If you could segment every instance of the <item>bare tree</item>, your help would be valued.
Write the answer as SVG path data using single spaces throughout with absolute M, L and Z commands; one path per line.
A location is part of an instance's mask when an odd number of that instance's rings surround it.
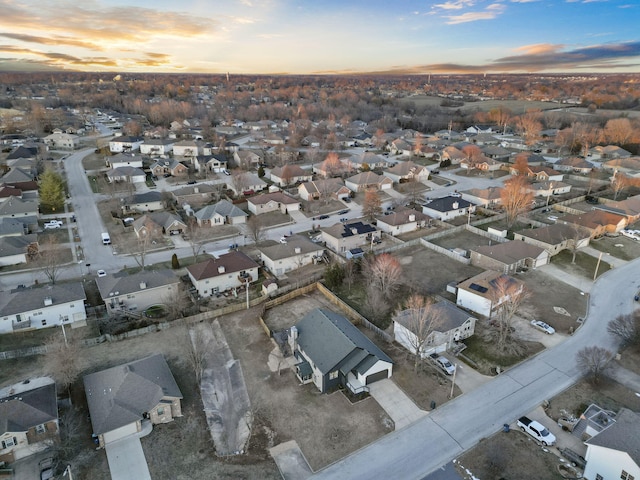
M 382 322 L 388 314 L 391 308 L 388 300 L 383 296 L 375 285 L 369 284 L 366 288 L 366 298 L 364 308 L 366 316 L 375 324 L 382 326 Z
M 378 190 L 370 189 L 365 192 L 362 208 L 362 215 L 370 222 L 374 220 L 376 216 L 382 213 L 381 201 L 380 196 Z
M 539 110 L 529 110 L 528 112 L 516 119 L 516 128 L 524 138 L 527 145 L 533 145 L 538 140 L 542 127 L 540 120 L 541 114 Z
M 469 144 L 463 147 L 461 151 L 465 154 L 467 161 L 467 175 L 469 175 L 471 171 L 475 166 L 482 155 L 481 149 L 476 145 Z
M 414 362 L 414 371 L 417 371 L 423 359 L 425 350 L 429 343 L 430 338 L 435 330 L 441 324 L 442 319 L 432 300 L 421 295 L 413 294 L 406 301 L 404 305 L 404 310 L 398 313 L 402 318 L 401 325 L 408 329 L 411 334 L 407 335 L 406 338 L 415 357 Z
M 254 242 L 256 244 L 260 243 L 265 237 L 265 225 L 262 219 L 257 215 L 252 215 L 247 221 L 247 231 L 250 237 Z
M 187 234 L 188 242 L 190 246 L 192 253 L 194 261 L 197 261 L 197 258 L 201 251 L 203 247 L 203 243 L 205 236 L 203 228 L 198 225 L 197 220 L 193 217 L 189 217 L 187 223 Z
M 203 373 L 206 365 L 206 354 L 207 348 L 203 338 L 197 329 L 191 329 L 187 330 L 187 343 L 186 341 L 187 359 L 194 372 L 197 385 L 199 386 L 201 382 Z
M 529 184 L 525 178 L 521 176 L 516 176 L 504 182 L 504 186 L 500 193 L 501 199 L 501 203 L 505 210 L 506 214 L 506 218 L 507 228 L 511 228 L 515 222 L 519 214 L 531 208 L 533 198 L 533 194 L 530 189 Z
M 608 120 L 604 128 L 604 137 L 608 142 L 620 145 L 626 145 L 632 138 L 634 134 L 634 129 L 629 118 L 617 118 Z
M 611 180 L 611 187 L 614 194 L 614 200 L 617 200 L 618 195 L 624 190 L 629 187 L 640 184 L 638 180 L 621 173 L 616 170 Z
M 63 248 L 54 237 L 49 237 L 47 240 L 40 244 L 37 255 L 35 257 L 35 262 L 51 284 L 55 284 L 58 279 L 62 265 L 64 261 Z
M 163 299 L 163 303 L 171 320 L 184 317 L 187 310 L 191 305 L 191 300 L 182 283 L 179 283 L 176 287 L 171 289 Z
M 240 169 L 234 169 L 231 173 L 231 182 L 234 190 L 238 196 L 242 194 L 246 189 L 248 185 L 248 177 L 246 172 Z
M 529 167 L 528 162 L 528 157 L 526 153 L 520 153 L 516 155 L 513 167 L 513 169 L 517 171 L 518 175 L 526 175 L 528 171 Z
M 633 314 L 620 315 L 609 322 L 607 328 L 608 333 L 609 333 L 620 338 L 623 346 L 632 346 L 640 344 L 640 311 L 636 310 Z
M 402 267 L 399 261 L 393 255 L 386 253 L 379 255 L 370 257 L 366 262 L 364 266 L 364 273 L 368 283 L 378 292 L 378 295 L 386 299 L 390 299 L 400 285 L 402 274 Z
M 343 267 L 343 271 L 344 275 L 343 281 L 347 286 L 348 290 L 350 291 L 356 279 L 358 267 L 357 263 L 352 259 L 348 259 L 345 263 Z
M 496 343 L 502 349 L 511 353 L 517 353 L 519 350 L 519 345 L 514 340 L 512 333 L 512 324 L 515 314 L 523 302 L 528 296 L 528 292 L 525 288 L 524 284 L 506 275 L 502 275 L 490 282 L 489 298 L 492 304 L 492 318 L 496 328 Z
M 582 245 L 582 240 L 591 236 L 588 230 L 584 228 L 582 228 L 578 225 L 572 224 L 570 229 L 570 233 L 567 239 L 567 247 L 572 254 L 572 259 L 571 263 L 575 264 L 576 255 L 578 251 Z
M 44 345 L 46 350 L 45 359 L 45 369 L 47 374 L 52 376 L 61 389 L 67 390 L 70 386 L 78 377 L 81 370 L 79 360 L 81 353 L 81 345 L 74 337 L 71 332 L 57 331 L 45 341 Z
M 144 271 L 146 264 L 146 257 L 149 249 L 155 240 L 152 239 L 152 233 L 143 229 L 138 237 L 135 244 L 135 247 L 130 250 L 132 256 L 140 268 Z
M 610 363 L 614 356 L 612 352 L 604 348 L 596 346 L 585 347 L 576 353 L 576 357 L 577 365 L 589 378 L 592 383 L 597 384 L 602 376 L 610 365 Z

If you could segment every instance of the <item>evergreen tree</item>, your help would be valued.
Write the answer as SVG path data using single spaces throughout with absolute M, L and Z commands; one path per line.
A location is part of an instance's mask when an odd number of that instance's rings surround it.
M 65 194 L 63 178 L 57 173 L 51 169 L 47 169 L 40 177 L 39 195 L 41 207 L 48 212 L 60 212 L 64 210 Z
M 180 267 L 179 261 L 177 256 L 178 255 L 174 253 L 172 256 L 171 261 L 172 269 L 179 269 Z

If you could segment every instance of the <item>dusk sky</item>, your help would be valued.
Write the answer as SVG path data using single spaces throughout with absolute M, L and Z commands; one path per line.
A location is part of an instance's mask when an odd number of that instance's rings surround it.
M 0 70 L 26 69 L 30 70 L 57 69 L 121 72 L 126 71 L 283 74 L 383 72 L 388 73 L 579 72 L 640 72 L 640 0 L 458 0 L 424 1 L 402 0 L 206 0 L 102 1 L 1 0 L 0 5 Z

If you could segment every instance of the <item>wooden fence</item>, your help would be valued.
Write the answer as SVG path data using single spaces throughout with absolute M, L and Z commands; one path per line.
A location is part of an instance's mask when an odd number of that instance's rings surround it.
M 471 260 L 447 249 L 434 244 L 430 242 L 424 238 L 421 238 L 421 244 L 425 247 L 447 256 L 452 259 L 461 263 L 468 265 L 470 264 Z

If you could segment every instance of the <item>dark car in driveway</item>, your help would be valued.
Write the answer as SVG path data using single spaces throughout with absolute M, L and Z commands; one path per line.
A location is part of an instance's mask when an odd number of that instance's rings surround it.
M 329 215 L 323 214 L 325 215 L 321 215 L 317 218 L 320 220 L 326 219 L 330 217 L 330 215 Z

